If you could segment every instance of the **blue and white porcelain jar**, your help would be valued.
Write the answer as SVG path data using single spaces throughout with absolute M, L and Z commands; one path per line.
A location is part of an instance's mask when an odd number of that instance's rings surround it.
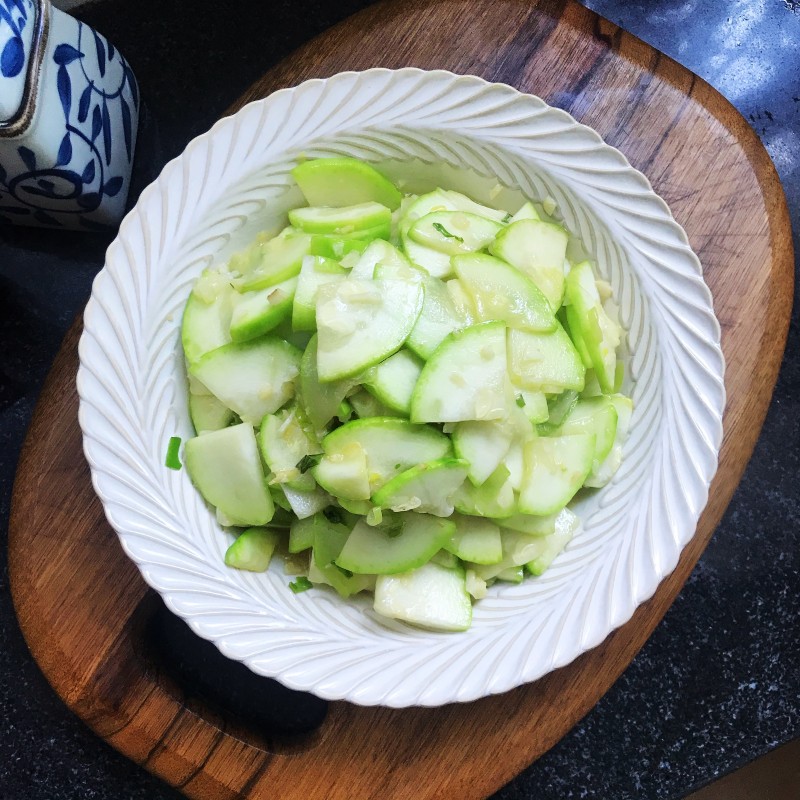
M 88 230 L 109 228 L 119 222 L 124 212 L 130 179 L 139 115 L 139 92 L 133 72 L 115 47 L 90 27 L 51 6 L 49 0 L 0 0 L 0 223 L 18 223 Z

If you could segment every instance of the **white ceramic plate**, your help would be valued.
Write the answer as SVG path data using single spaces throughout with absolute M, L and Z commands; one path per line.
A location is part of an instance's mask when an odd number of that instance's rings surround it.
M 80 345 L 80 421 L 94 485 L 126 551 L 170 608 L 229 657 L 243 661 L 254 671 L 330 699 L 399 707 L 473 700 L 536 679 L 597 645 L 652 595 L 694 533 L 717 464 L 724 393 L 720 332 L 699 262 L 665 204 L 620 153 L 564 112 L 506 86 L 445 72 L 376 70 L 313 80 L 249 105 L 192 142 L 146 191 L 124 222 L 93 288 Z M 288 173 L 300 153 L 312 157 L 348 154 L 373 162 L 412 191 L 446 185 L 514 211 L 525 197 L 555 199 L 566 226 L 580 239 L 613 289 L 627 332 L 627 387 L 636 405 L 623 465 L 612 483 L 577 506 L 585 526 L 545 575 L 516 585 L 497 585 L 475 606 L 473 628 L 461 634 L 427 633 L 374 615 L 369 596 L 346 602 L 324 589 L 293 595 L 279 563 L 261 576 L 226 568 L 222 557 L 230 541 L 190 483 L 188 474 L 163 467 L 169 436 L 191 437 L 179 332 L 182 307 L 198 272 L 249 242 L 257 230 L 279 227 L 288 208 L 303 202 Z

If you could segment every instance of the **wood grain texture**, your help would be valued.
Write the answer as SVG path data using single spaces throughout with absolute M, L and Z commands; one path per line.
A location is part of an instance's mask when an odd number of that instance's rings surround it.
M 147 611 L 150 593 L 133 564 L 124 555 L 92 489 L 81 448 L 75 380 L 80 322 L 70 331 L 45 386 L 21 458 L 12 505 L 9 562 L 14 601 L 29 647 L 55 689 L 70 707 L 112 745 L 192 798 L 383 798 L 481 798 L 491 793 L 557 742 L 613 684 L 662 618 L 707 544 L 738 483 L 763 423 L 783 352 L 792 298 L 793 258 L 789 221 L 779 180 L 763 147 L 737 111 L 707 84 L 655 50 L 573 2 L 496 0 L 397 1 L 369 8 L 298 51 L 250 89 L 236 106 L 306 79 L 377 66 L 442 68 L 511 84 L 564 109 L 595 129 L 650 178 L 656 191 L 665 198 L 702 261 L 722 330 L 728 399 L 719 469 L 697 532 L 672 573 L 626 625 L 570 665 L 530 685 L 470 704 L 436 709 L 389 710 L 334 703 L 319 733 L 302 747 L 287 748 L 225 725 L 210 710 L 185 704 L 179 689 L 147 665 L 140 647 L 140 619 Z

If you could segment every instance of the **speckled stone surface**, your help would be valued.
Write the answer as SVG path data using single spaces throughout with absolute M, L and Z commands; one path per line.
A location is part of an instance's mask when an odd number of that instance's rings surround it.
M 690 790 L 800 734 L 800 365 L 798 313 L 795 309 L 784 366 L 760 442 L 728 513 L 684 590 L 646 646 L 606 697 L 560 744 L 496 795 L 497 800 L 611 800 L 684 797 Z M 17 626 L 9 596 L 4 542 L 14 468 L 36 396 L 64 331 L 88 297 L 91 279 L 100 267 L 106 242 L 72 236 L 47 238 L 25 231 L 0 230 L 0 528 L 4 541 L 0 553 L 0 800 L 176 800 L 180 796 L 109 748 L 71 715 L 50 689 L 30 657 Z M 301 0 L 265 3 L 247 0 L 228 6 L 209 0 L 107 0 L 78 12 L 122 49 L 134 68 L 160 134 L 160 148 L 151 169 L 179 152 L 190 138 L 206 129 L 248 84 L 301 43 L 367 4 L 364 0 L 341 0 L 335 4 Z M 750 121 L 770 152 L 784 183 L 796 233 L 800 233 L 800 4 L 786 0 L 627 2 L 592 0 L 588 5 L 688 66 L 726 94 Z

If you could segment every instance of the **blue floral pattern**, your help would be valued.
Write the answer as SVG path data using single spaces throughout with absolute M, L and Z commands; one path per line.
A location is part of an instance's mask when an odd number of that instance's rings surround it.
M 8 162 L 7 149 L 0 153 L 4 163 L 0 163 L 0 222 L 29 221 L 43 225 L 92 228 L 105 227 L 121 214 L 104 213 L 108 198 L 115 198 L 127 183 L 132 162 L 140 94 L 132 70 L 119 52 L 93 29 L 76 21 L 77 39 L 48 46 L 48 56 L 55 67 L 55 78 L 64 131 L 58 146 L 44 152 L 32 141 L 16 145 L 17 168 Z M 0 0 L 0 9 L 19 6 L 22 0 Z M 55 124 L 55 116 L 50 108 L 49 125 Z M 6 141 L 9 151 L 13 141 Z
M 7 38 L 0 54 L 0 74 L 6 78 L 16 77 L 22 70 L 25 64 L 25 45 L 22 34 L 28 21 L 29 8 L 23 0 L 0 0 L 0 25 L 8 25 L 11 35 Z

